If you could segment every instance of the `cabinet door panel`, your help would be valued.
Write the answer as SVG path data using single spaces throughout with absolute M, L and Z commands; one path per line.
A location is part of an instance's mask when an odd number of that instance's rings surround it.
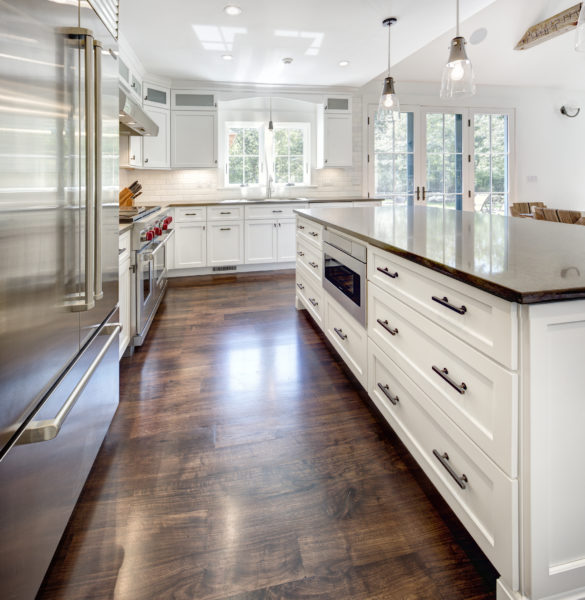
M 172 116 L 172 166 L 180 168 L 205 167 L 216 167 L 216 113 L 201 111 L 173 111 Z
M 276 262 L 276 241 L 278 233 L 278 224 L 276 220 L 247 220 L 245 223 L 245 264 L 266 263 Z
M 327 114 L 325 120 L 325 166 L 334 167 L 352 166 L 352 119 L 350 115 Z
M 119 306 L 120 322 L 122 326 L 119 339 L 119 358 L 121 358 L 130 340 L 131 334 L 130 328 L 131 326 L 131 284 L 130 261 L 129 253 L 119 264 Z
M 293 262 L 296 258 L 296 219 L 279 219 L 278 224 L 277 249 L 276 258 L 277 262 Z
M 170 164 L 169 125 L 169 111 L 164 109 L 152 108 L 145 107 L 145 111 L 159 127 L 159 134 L 155 137 L 147 136 L 143 138 L 143 164 L 145 168 L 169 168 Z
M 242 221 L 238 222 L 229 221 L 227 222 L 216 222 L 208 224 L 208 236 L 207 240 L 208 260 L 209 266 L 233 265 L 242 264 L 244 260 L 244 225 Z
M 206 256 L 206 226 L 200 222 L 194 222 L 192 223 L 177 223 L 175 230 L 175 244 L 174 269 L 203 267 L 207 265 Z

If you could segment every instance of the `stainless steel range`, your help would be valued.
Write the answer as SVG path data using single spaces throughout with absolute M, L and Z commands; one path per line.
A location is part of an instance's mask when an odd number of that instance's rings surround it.
M 168 242 L 174 234 L 174 230 L 171 225 L 173 219 L 169 214 L 171 209 L 161 209 L 157 207 L 150 207 L 156 209 L 140 212 L 133 218 L 132 243 L 133 270 L 135 274 L 134 303 L 135 313 L 134 334 L 131 341 L 131 352 L 133 347 L 142 345 L 144 341 L 155 314 L 164 296 L 167 286 L 167 248 Z

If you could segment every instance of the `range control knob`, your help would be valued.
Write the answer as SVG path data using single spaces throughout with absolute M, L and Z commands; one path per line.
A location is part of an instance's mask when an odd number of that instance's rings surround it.
M 146 232 L 145 236 L 147 241 L 150 241 L 154 239 L 154 232 L 151 230 L 150 230 Z
M 173 221 L 173 217 L 171 216 L 169 216 L 165 218 L 164 222 L 167 224 L 169 224 Z
M 156 227 L 155 226 L 154 231 L 155 236 L 159 236 L 162 235 L 162 229 L 160 227 Z
M 165 231 L 168 229 L 168 223 L 165 221 L 162 226 L 162 230 Z

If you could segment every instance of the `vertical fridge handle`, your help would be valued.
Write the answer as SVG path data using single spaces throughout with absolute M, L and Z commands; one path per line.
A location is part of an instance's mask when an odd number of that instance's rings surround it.
M 101 104 L 102 58 L 102 43 L 94 39 L 93 43 L 94 63 L 94 116 L 95 138 L 95 183 L 94 206 L 95 213 L 94 218 L 94 296 L 95 300 L 103 299 L 102 274 L 102 108 Z
M 85 140 L 85 238 L 84 291 L 82 295 L 82 299 L 71 304 L 71 310 L 77 312 L 89 311 L 95 307 L 94 289 L 95 245 L 95 231 L 94 227 L 95 215 L 94 203 L 95 185 L 95 122 L 94 111 L 95 107 L 93 33 L 89 30 L 82 28 L 67 28 L 62 32 L 70 38 L 80 40 L 80 47 L 84 53 L 83 68 L 80 64 L 80 70 L 84 68 Z

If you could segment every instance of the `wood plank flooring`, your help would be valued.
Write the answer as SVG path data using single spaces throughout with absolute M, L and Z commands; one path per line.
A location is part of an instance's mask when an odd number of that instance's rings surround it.
M 294 309 L 294 272 L 286 272 L 174 279 L 143 347 L 121 362 L 121 399 L 119 408 L 37 599 L 313 600 L 495 600 L 495 572 L 393 434 L 377 421 L 357 387 L 307 315 Z

